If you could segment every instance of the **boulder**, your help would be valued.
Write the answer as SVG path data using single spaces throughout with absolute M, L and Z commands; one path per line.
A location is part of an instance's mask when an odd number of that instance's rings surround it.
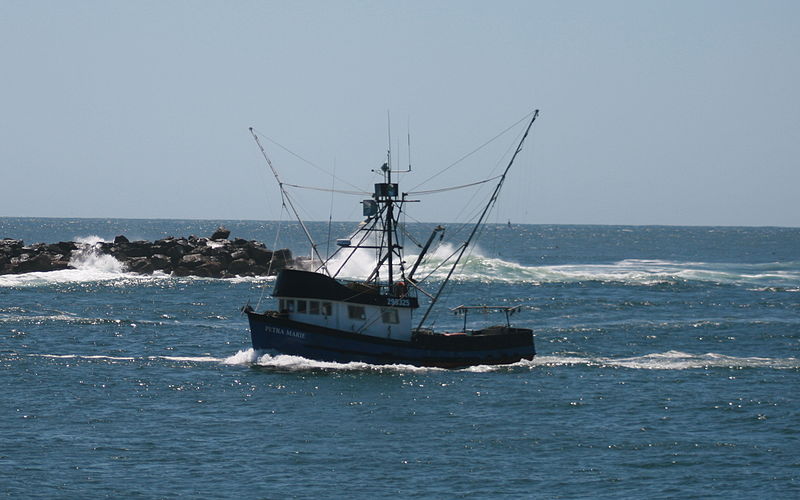
M 212 258 L 222 263 L 224 267 L 228 268 L 227 267 L 230 263 L 233 260 L 229 251 L 223 248 L 218 248 L 213 250 L 211 254 Z
M 116 245 L 118 254 L 129 258 L 142 257 L 150 257 L 153 253 L 152 245 L 146 241 L 133 241 L 135 242 L 124 243 Z
M 249 274 L 256 276 L 264 276 L 268 275 L 270 271 L 268 267 L 259 265 L 255 265 L 250 268 L 250 272 Z
M 113 243 L 118 245 L 120 244 L 129 243 L 129 242 L 128 238 L 123 235 L 117 235 L 114 239 Z
M 193 270 L 186 267 L 181 266 L 177 266 L 173 268 L 172 273 L 173 276 L 182 277 L 189 276 L 193 275 Z
M 271 267 L 272 267 L 272 272 L 275 273 L 280 269 L 284 268 L 292 264 L 293 260 L 291 251 L 288 249 L 280 249 L 273 252 Z
M 228 272 L 234 275 L 242 275 L 246 274 L 255 263 L 251 260 L 241 259 L 237 259 L 232 261 L 229 265 L 227 269 Z
M 208 260 L 205 256 L 198 254 L 189 254 L 182 257 L 179 262 L 179 267 L 184 267 L 189 269 L 193 269 L 200 266 L 200 265 L 205 264 Z
M 230 230 L 229 230 L 223 226 L 219 226 L 214 233 L 210 237 L 211 240 L 223 240 L 228 238 L 230 234 Z
M 167 270 L 171 267 L 172 263 L 171 258 L 166 255 L 160 254 L 155 254 L 150 258 L 150 262 L 155 270 Z
M 21 259 L 19 263 L 17 272 L 21 273 L 38 272 L 45 272 L 54 270 L 51 257 L 44 253 L 40 253 L 35 255 L 25 254 L 24 255 L 29 256 L 23 260 Z
M 183 245 L 177 242 L 165 248 L 164 254 L 174 261 L 179 261 L 187 251 L 187 245 Z
M 58 259 L 51 262 L 53 270 L 57 270 L 74 269 L 74 267 L 70 265 L 69 260 L 70 259 L 65 259 L 61 258 L 63 259 Z
M 138 273 L 143 274 L 151 274 L 155 269 L 150 260 L 146 257 L 133 257 L 127 262 L 127 266 L 129 271 Z
M 0 246 L 5 247 L 18 247 L 20 248 L 24 246 L 24 244 L 23 240 L 19 240 L 8 238 L 3 238 L 0 242 Z
M 211 277 L 216 278 L 220 277 L 224 270 L 224 266 L 220 262 L 214 261 L 210 261 L 198 267 L 194 271 L 194 275 L 202 277 Z
M 206 256 L 211 256 L 215 254 L 216 249 L 210 246 L 203 245 L 199 245 L 190 252 L 200 254 Z
M 259 247 L 254 246 L 247 249 L 247 252 L 250 258 L 254 260 L 256 264 L 265 266 L 269 265 L 270 261 L 273 257 L 273 253 L 265 248 Z
M 243 250 L 238 250 L 231 253 L 230 256 L 232 260 L 247 259 L 248 257 L 248 253 Z
M 77 248 L 77 244 L 74 242 L 60 242 L 52 244 L 46 246 L 47 251 L 52 254 L 57 254 L 68 255 Z

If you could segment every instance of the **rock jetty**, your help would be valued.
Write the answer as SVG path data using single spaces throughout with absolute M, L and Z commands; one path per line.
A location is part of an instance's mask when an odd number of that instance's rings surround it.
M 190 236 L 186 238 L 169 237 L 154 241 L 130 241 L 123 235 L 117 236 L 113 242 L 100 242 L 93 245 L 74 242 L 62 242 L 50 244 L 40 243 L 25 245 L 23 241 L 9 238 L 0 240 L 0 274 L 15 274 L 72 269 L 75 258 L 90 252 L 110 255 L 122 263 L 128 272 L 147 274 L 159 271 L 176 276 L 191 276 L 221 278 L 229 278 L 239 276 L 260 276 L 276 274 L 278 270 L 288 267 L 295 267 L 299 264 L 288 249 L 270 250 L 261 242 L 237 238 L 229 240 L 230 231 L 220 226 L 209 238 Z

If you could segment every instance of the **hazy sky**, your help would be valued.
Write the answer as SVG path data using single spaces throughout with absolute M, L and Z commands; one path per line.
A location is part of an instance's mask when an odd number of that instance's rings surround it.
M 492 220 L 536 223 L 800 226 L 800 1 L 432 1 L 250 1 L 0 1 L 0 216 L 256 219 L 280 218 L 277 189 L 247 129 L 251 126 L 341 179 L 368 190 L 388 148 L 387 112 L 391 112 L 393 153 L 402 165 L 408 162 L 407 131 L 411 132 L 413 174 L 400 179 L 410 189 L 538 107 L 542 112 Z M 514 139 L 512 133 L 424 186 L 434 188 L 486 178 Z M 267 141 L 265 145 L 285 181 L 330 187 L 331 178 Z M 469 191 L 439 201 L 425 196 L 417 219 L 434 222 L 454 219 Z M 297 195 L 310 219 L 327 220 L 332 199 L 328 193 L 306 192 Z M 360 197 L 336 196 L 334 220 L 358 219 Z

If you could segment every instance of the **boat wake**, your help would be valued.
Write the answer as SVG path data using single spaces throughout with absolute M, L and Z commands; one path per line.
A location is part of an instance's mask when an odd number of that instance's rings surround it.
M 323 370 L 328 371 L 363 372 L 422 372 L 434 370 L 439 371 L 444 371 L 444 369 L 436 368 L 424 368 L 411 365 L 398 364 L 384 365 L 377 365 L 361 362 L 354 362 L 344 363 L 319 361 L 297 356 L 280 354 L 274 355 L 250 348 L 239 352 L 227 358 L 223 362 L 229 365 L 240 365 L 264 367 L 275 371 L 298 372 Z
M 27 354 L 28 357 L 36 357 L 56 359 L 81 360 L 89 360 L 113 362 L 128 361 L 128 362 L 149 361 L 155 361 L 162 360 L 167 361 L 197 363 L 219 363 L 224 362 L 224 358 L 219 358 L 208 356 L 142 356 L 138 357 L 124 356 L 96 355 L 60 354 Z
M 791 357 L 787 358 L 741 357 L 730 356 L 714 353 L 694 354 L 677 351 L 668 351 L 663 353 L 654 353 L 641 356 L 621 358 L 567 356 L 538 356 L 532 361 L 525 361 L 521 363 L 533 367 L 541 367 L 572 366 L 579 365 L 603 368 L 618 368 L 656 370 L 675 370 L 725 368 L 734 369 L 757 368 L 784 369 L 800 369 L 800 359 Z
M 657 370 L 742 369 L 754 368 L 782 370 L 800 370 L 800 358 L 736 357 L 713 353 L 693 354 L 677 351 L 670 351 L 633 357 L 617 358 L 582 356 L 569 354 L 563 355 L 538 356 L 531 361 L 526 360 L 506 365 L 479 365 L 456 370 L 398 364 L 376 365 L 360 362 L 343 363 L 319 361 L 291 355 L 271 354 L 249 348 L 227 357 L 217 357 L 208 355 L 190 356 L 148 356 L 53 354 L 28 354 L 6 353 L 3 358 L 33 357 L 60 360 L 72 360 L 113 364 L 122 362 L 137 363 L 162 361 L 193 364 L 213 364 L 261 367 L 276 372 L 304 372 L 315 371 L 397 373 L 453 372 L 480 373 L 504 372 L 526 370 L 532 371 L 546 368 L 569 367 L 589 367 L 605 369 Z
M 800 369 L 800 359 L 794 358 L 735 357 L 712 353 L 696 355 L 677 351 L 650 354 L 636 357 L 618 358 L 568 356 L 537 356 L 531 361 L 526 360 L 506 365 L 479 365 L 456 370 L 420 367 L 399 364 L 387 365 L 375 365 L 359 362 L 341 363 L 317 361 L 298 356 L 284 355 L 273 355 L 247 348 L 223 360 L 223 364 L 266 367 L 275 371 L 315 371 L 319 370 L 361 372 L 449 372 L 454 371 L 480 373 L 515 371 L 521 369 L 536 369 L 554 367 L 582 366 L 604 368 L 619 368 L 653 370 L 679 370 L 721 368 L 732 369 L 755 368 L 784 369 Z

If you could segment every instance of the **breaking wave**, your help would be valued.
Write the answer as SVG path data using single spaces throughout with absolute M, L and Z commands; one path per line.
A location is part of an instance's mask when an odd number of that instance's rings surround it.
M 466 256 L 452 276 L 457 281 L 499 282 L 518 284 L 533 284 L 594 282 L 649 286 L 655 285 L 698 282 L 744 286 L 756 291 L 800 292 L 800 261 L 746 264 L 692 262 L 646 259 L 627 259 L 609 263 L 591 264 L 528 265 L 485 255 L 477 248 Z M 148 276 L 126 272 L 125 265 L 112 256 L 98 251 L 96 244 L 105 240 L 97 236 L 74 238 L 82 247 L 72 252 L 69 263 L 75 269 L 0 276 L 0 287 L 36 286 L 64 282 L 85 282 L 119 280 L 149 281 L 170 276 L 160 272 Z M 376 261 L 374 251 L 359 249 L 351 255 L 343 254 L 331 259 L 328 267 L 342 278 L 363 278 L 371 273 Z M 457 250 L 455 246 L 443 244 L 430 252 L 416 272 L 416 279 L 443 280 L 447 275 L 450 264 L 449 260 Z M 264 283 L 274 280 L 274 277 L 238 277 L 228 280 L 234 283 Z M 417 259 L 417 255 L 406 255 L 406 272 Z M 212 279 L 188 277 L 183 279 Z
M 627 259 L 610 263 L 595 264 L 526 265 L 485 255 L 477 248 L 467 255 L 452 276 L 454 280 L 469 281 L 542 284 L 549 283 L 605 282 L 632 285 L 653 285 L 692 282 L 700 282 L 751 286 L 762 290 L 800 292 L 800 262 L 782 262 L 751 264 L 688 262 L 646 259 Z M 340 255 L 331 260 L 329 268 L 335 271 L 341 267 L 340 277 L 363 278 L 373 271 L 376 260 L 374 251 L 359 249 L 349 255 Z M 429 277 L 434 280 L 443 280 L 447 275 L 456 246 L 444 244 L 430 252 L 414 275 L 418 279 Z M 407 269 L 417 260 L 417 255 L 406 255 Z
M 107 254 L 100 252 L 96 246 L 97 241 L 91 242 L 86 241 L 79 249 L 73 251 L 69 263 L 73 267 L 79 271 L 85 271 L 115 274 L 119 274 L 125 271 L 125 265 L 112 256 Z
M 130 278 L 138 278 L 142 276 L 131 273 L 126 273 L 124 264 L 110 255 L 104 254 L 97 249 L 96 244 L 105 240 L 97 236 L 75 238 L 75 242 L 81 244 L 79 248 L 73 251 L 70 257 L 69 264 L 74 269 L 67 269 L 55 271 L 5 275 L 0 276 L 0 287 L 16 287 L 35 286 L 66 282 L 89 282 L 115 280 L 121 277 Z
M 455 272 L 453 276 L 457 280 L 539 284 L 548 283 L 603 282 L 633 285 L 652 285 L 688 282 L 704 282 L 750 286 L 797 292 L 800 288 L 800 262 L 784 262 L 753 264 L 707 263 L 701 262 L 681 262 L 662 260 L 628 259 L 606 264 L 574 264 L 529 266 L 473 252 Z M 416 276 L 421 277 L 430 274 L 433 279 L 443 279 L 447 272 L 446 266 L 438 267 L 452 253 L 452 249 L 440 250 L 426 263 L 421 266 Z

